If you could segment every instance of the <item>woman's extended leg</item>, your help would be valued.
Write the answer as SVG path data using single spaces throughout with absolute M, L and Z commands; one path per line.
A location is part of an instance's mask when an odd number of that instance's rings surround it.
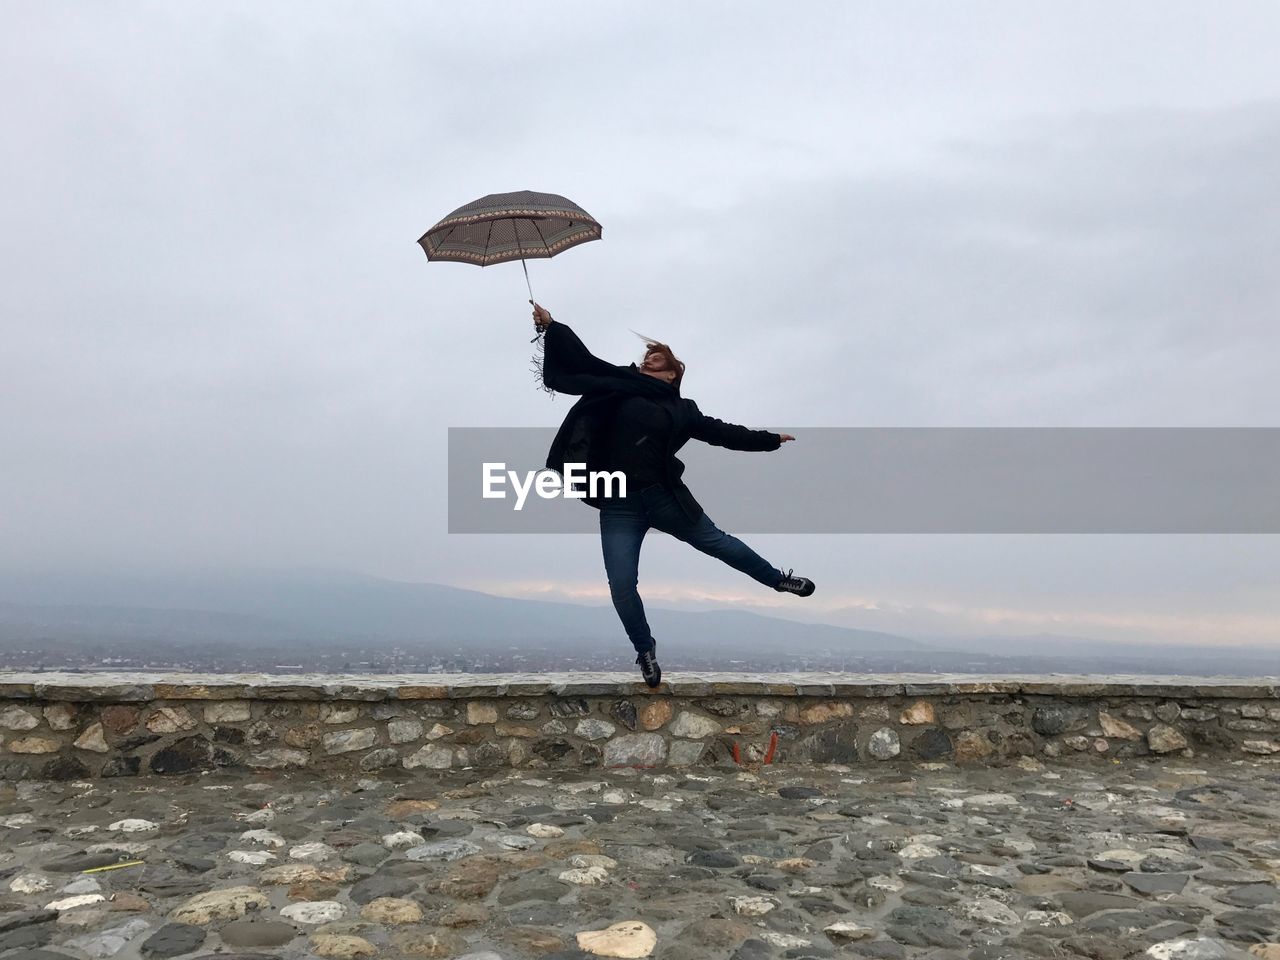
M 704 512 L 695 523 L 685 528 L 676 528 L 672 535 L 690 544 L 700 551 L 721 560 L 730 566 L 748 575 L 760 583 L 775 589 L 784 577 L 784 573 L 770 563 L 739 539 L 719 529 Z
M 612 601 L 630 640 L 638 653 L 653 649 L 654 643 L 638 591 L 638 569 L 641 546 L 649 525 L 646 516 L 637 510 L 610 508 L 601 509 L 599 517 L 603 557 Z
M 651 493 L 651 500 L 646 502 L 652 525 L 657 529 L 693 546 L 700 551 L 716 558 L 767 586 L 777 588 L 784 578 L 784 574 L 739 539 L 720 530 L 704 511 L 695 522 L 690 522 L 674 499 L 665 491 Z

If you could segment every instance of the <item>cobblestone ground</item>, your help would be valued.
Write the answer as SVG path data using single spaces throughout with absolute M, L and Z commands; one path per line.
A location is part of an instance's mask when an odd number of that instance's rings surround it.
M 1280 764 L 1259 761 L 1042 763 L 1025 758 L 1015 765 L 959 769 L 949 764 L 887 764 L 873 768 L 781 767 L 680 774 L 627 770 L 554 773 L 457 771 L 428 778 L 325 780 L 298 775 L 0 785 L 0 955 L 6 960 L 94 960 L 198 956 L 467 957 L 473 960 L 623 956 L 705 960 L 850 956 L 956 958 L 1280 957 L 1280 863 Z

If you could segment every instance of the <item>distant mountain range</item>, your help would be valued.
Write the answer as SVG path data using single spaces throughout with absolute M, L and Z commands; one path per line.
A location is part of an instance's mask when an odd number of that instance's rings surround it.
M 324 670 L 346 663 L 368 663 L 392 670 L 409 655 L 452 663 L 508 664 L 510 669 L 572 669 L 587 665 L 593 656 L 620 667 L 628 645 L 612 607 L 502 597 L 436 584 L 396 582 L 357 574 L 304 572 L 293 574 L 226 574 L 147 576 L 0 574 L 0 652 L 9 651 L 9 662 L 84 665 L 122 655 L 129 664 L 196 664 L 205 669 L 235 669 L 304 661 Z M 1091 672 L 1271 676 L 1280 672 L 1280 654 L 1250 648 L 1153 646 L 1056 635 L 916 638 L 825 623 L 803 622 L 734 609 L 699 611 L 664 609 L 651 603 L 647 609 L 654 636 L 678 649 L 688 662 L 737 669 L 784 669 L 795 663 L 812 669 L 910 670 L 944 672 Z
M 469 649 L 504 648 L 533 641 L 594 640 L 615 644 L 623 634 L 612 607 L 508 598 L 436 584 L 401 583 L 353 574 L 281 576 L 147 577 L 0 576 L 0 637 L 16 638 L 39 628 L 62 636 L 100 639 L 154 637 L 264 641 L 307 637 L 317 641 L 365 641 L 466 644 Z M 902 636 L 824 624 L 804 624 L 736 610 L 686 612 L 649 606 L 647 613 L 655 636 L 692 637 L 704 648 L 748 651 L 785 642 L 791 650 L 899 651 L 924 648 L 923 644 Z

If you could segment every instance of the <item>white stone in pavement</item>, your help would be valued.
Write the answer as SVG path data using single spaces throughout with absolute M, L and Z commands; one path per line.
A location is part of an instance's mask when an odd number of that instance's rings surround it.
M 315 841 L 297 845 L 289 849 L 289 855 L 292 859 L 313 862 L 320 862 L 334 857 L 338 854 L 334 848 L 324 842 Z
M 270 807 L 263 807 L 262 809 L 245 814 L 238 814 L 237 819 L 253 826 L 264 826 L 274 821 L 277 815 L 275 810 Z
M 754 935 L 768 943 L 783 949 L 793 949 L 812 945 L 812 940 L 796 935 L 773 931 L 762 931 Z
M 909 843 L 898 851 L 898 856 L 905 860 L 921 859 L 938 856 L 942 853 L 939 848 L 923 843 Z
M 1114 861 L 1123 864 L 1133 870 L 1137 870 L 1140 863 L 1147 857 L 1146 853 L 1127 848 L 1119 848 L 1104 851 L 1096 855 L 1094 859 Z
M 453 861 L 481 852 L 481 847 L 465 839 L 456 838 L 421 845 L 411 848 L 404 853 L 406 858 L 413 861 L 434 860 Z
M 382 843 L 389 849 L 405 849 L 422 845 L 424 841 L 423 835 L 410 831 L 401 831 L 394 833 L 382 836 Z
M 575 936 L 579 948 L 593 955 L 633 960 L 650 956 L 657 943 L 656 933 L 644 922 L 637 920 L 629 920 L 614 924 L 602 930 L 581 931 Z
M 587 780 L 577 783 L 569 783 L 559 785 L 559 789 L 565 792 L 574 794 L 589 793 L 599 793 L 606 785 L 603 781 Z
M 1015 797 L 1007 793 L 988 793 L 984 794 L 977 794 L 964 798 L 964 805 L 971 807 L 1010 806 L 1017 806 L 1021 802 Z
M 123 832 L 141 832 L 154 830 L 158 830 L 158 825 L 152 821 L 144 819 L 133 818 L 116 821 L 110 824 L 108 830 Z
M 598 865 L 585 868 L 577 868 L 561 871 L 557 878 L 562 882 L 578 885 L 599 885 L 608 879 L 607 871 Z
M 867 877 L 867 886 L 875 890 L 881 890 L 891 893 L 897 893 L 907 885 L 896 877 L 887 877 L 880 873 L 878 877 Z
M 541 823 L 533 823 L 526 826 L 526 832 L 531 836 L 544 839 L 557 838 L 563 836 L 564 832 L 562 828 L 553 825 Z
M 617 866 L 617 861 L 610 857 L 601 855 L 579 854 L 571 857 L 569 862 L 572 867 L 581 868 L 601 867 L 606 870 L 612 869 Z
M 1074 923 L 1073 917 L 1061 911 L 1029 910 L 1024 914 L 1023 919 L 1025 923 L 1041 926 L 1068 926 Z
M 241 833 L 239 837 L 241 841 L 260 844 L 274 848 L 281 848 L 286 845 L 286 841 L 280 834 L 264 829 L 256 829 Z
M 280 912 L 284 918 L 305 924 L 319 924 L 331 922 L 340 919 L 346 915 L 346 907 L 338 901 L 306 901 L 291 904 L 282 908 Z
M 963 904 L 961 910 L 962 916 L 982 923 L 1000 925 L 1011 925 L 1019 923 L 1020 919 L 1017 913 L 1003 903 L 988 897 L 979 897 Z
M 537 846 L 537 842 L 535 838 L 518 834 L 500 834 L 493 838 L 500 845 L 509 849 L 522 850 L 526 850 Z
M 1146 950 L 1146 954 L 1156 960 L 1241 960 L 1249 958 L 1249 954 L 1230 945 L 1222 940 L 1206 937 L 1201 937 L 1193 939 L 1181 938 L 1154 944 Z
M 872 928 L 862 926 L 856 922 L 844 921 L 838 921 L 825 927 L 824 932 L 833 942 L 842 944 L 875 936 L 876 931 Z
M 64 911 L 105 901 L 105 896 L 96 893 L 71 896 L 55 900 L 46 904 L 46 909 Z
M 9 889 L 18 893 L 39 893 L 51 889 L 52 883 L 45 877 L 34 874 L 21 874 L 10 880 Z
M 228 859 L 234 862 L 244 863 L 257 866 L 261 866 L 277 858 L 275 854 L 264 850 L 232 850 L 227 855 Z
M 731 897 L 730 901 L 735 913 L 743 916 L 754 917 L 762 916 L 774 910 L 777 906 L 776 902 L 768 898 L 757 896 L 744 896 L 740 897 Z
M 134 857 L 140 855 L 153 848 L 153 843 L 138 841 L 116 841 L 91 844 L 84 851 L 91 854 L 102 853 L 124 853 Z

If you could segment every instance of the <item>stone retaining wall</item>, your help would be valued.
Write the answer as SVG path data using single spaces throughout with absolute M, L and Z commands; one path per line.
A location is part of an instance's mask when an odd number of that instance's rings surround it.
M 739 674 L 677 675 L 655 693 L 627 675 L 432 675 L 374 677 L 232 675 L 0 673 L 0 780 L 175 775 L 225 768 L 255 770 L 302 768 L 354 774 L 398 768 L 410 775 L 461 767 L 731 766 L 764 763 L 872 763 L 899 760 L 1000 763 L 1022 754 L 1127 759 L 1159 755 L 1280 756 L 1280 679 L 1232 680 L 1179 677 L 1054 677 L 805 674 L 769 679 Z

